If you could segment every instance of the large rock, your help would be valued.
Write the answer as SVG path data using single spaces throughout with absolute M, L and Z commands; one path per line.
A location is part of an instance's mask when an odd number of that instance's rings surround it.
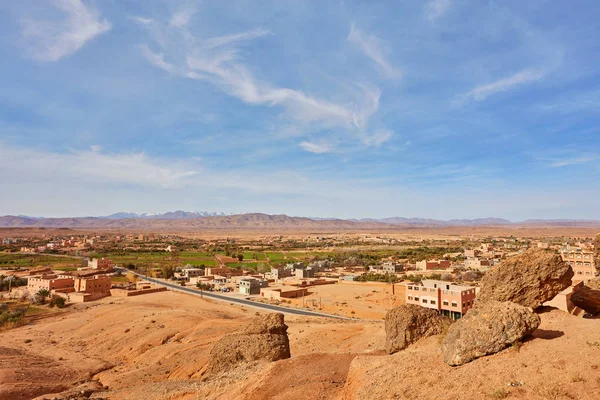
M 228 335 L 219 340 L 212 348 L 206 372 L 211 373 L 223 372 L 233 368 L 239 363 L 259 360 L 274 361 L 291 357 L 286 325 L 284 323 L 284 315 L 280 313 L 271 313 L 259 317 L 250 324 L 240 331 Z
M 494 354 L 534 332 L 540 324 L 540 317 L 530 309 L 511 302 L 488 301 L 484 302 L 478 301 L 472 309 L 461 319 L 451 325 L 446 336 L 443 341 L 441 347 L 444 359 L 447 364 L 454 366 L 464 364 L 482 356 Z
M 481 285 L 481 290 L 477 298 L 482 301 L 490 300 L 503 301 L 510 301 L 526 307 L 536 308 L 555 297 L 559 293 L 571 285 L 571 280 L 574 274 L 572 269 L 560 256 L 541 249 L 531 249 L 520 255 L 509 258 L 500 264 L 489 269 L 482 280 Z
M 570 298 L 573 304 L 591 314 L 600 314 L 600 279 L 595 279 L 585 283 L 583 287 L 573 293 Z
M 451 325 L 451 320 L 441 316 L 434 310 L 414 305 L 403 305 L 390 310 L 387 312 L 385 320 L 386 344 L 386 350 L 388 354 L 392 354 L 404 349 L 421 338 L 443 333 Z

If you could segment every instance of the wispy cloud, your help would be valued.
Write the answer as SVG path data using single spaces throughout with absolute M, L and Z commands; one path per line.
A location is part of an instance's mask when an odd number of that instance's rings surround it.
M 377 130 L 374 134 L 370 135 L 365 135 L 362 137 L 362 141 L 365 145 L 377 147 L 381 145 L 392 138 L 393 132 L 389 130 Z
M 145 17 L 137 16 L 130 16 L 127 18 L 135 22 L 145 25 L 147 25 L 153 22 L 153 19 Z
M 426 4 L 426 12 L 427 16 L 430 21 L 434 21 L 442 16 L 450 9 L 451 5 L 451 0 L 433 0 Z
M 186 26 L 197 11 L 194 6 L 182 8 L 173 13 L 169 22 L 169 25 L 180 28 L 182 28 Z
M 308 152 L 316 154 L 320 154 L 329 153 L 333 150 L 333 146 L 331 144 L 325 143 L 318 143 L 306 141 L 304 141 L 299 144 L 301 148 Z
M 81 0 L 52 0 L 51 4 L 56 8 L 66 14 L 64 19 L 58 21 L 52 20 L 35 20 L 27 18 L 22 20 L 23 35 L 30 46 L 28 52 L 31 58 L 41 61 L 53 62 L 76 52 L 83 47 L 86 43 L 111 29 L 111 25 L 106 19 L 102 19 L 97 11 L 90 6 L 86 6 Z
M 13 170 L 17 165 L 28 165 L 25 174 L 28 178 L 43 180 L 53 178 L 58 171 L 63 178 L 74 179 L 81 179 L 87 182 L 92 181 L 119 185 L 123 184 L 139 186 L 168 188 L 175 187 L 181 187 L 188 180 L 199 173 L 193 166 L 179 162 L 163 161 L 140 152 L 128 153 L 114 153 L 102 152 L 100 146 L 91 146 L 91 150 L 77 151 L 72 151 L 68 153 L 60 153 L 44 152 L 31 149 L 5 146 L 0 146 L 0 169 L 7 171 Z
M 243 62 L 239 47 L 248 41 L 272 35 L 267 29 L 259 28 L 244 32 L 204 39 L 192 36 L 186 27 L 176 26 L 170 35 L 162 35 L 155 40 L 162 51 L 153 51 L 147 45 L 142 46 L 142 53 L 152 65 L 178 76 L 206 82 L 217 87 L 224 92 L 248 104 L 271 107 L 276 106 L 282 107 L 290 118 L 308 127 L 323 129 L 335 127 L 342 128 L 356 136 L 364 136 L 368 128 L 368 120 L 379 108 L 380 89 L 366 85 L 353 85 L 353 92 L 347 103 L 335 102 L 312 96 L 300 90 L 277 86 L 257 78 Z M 164 40 L 165 36 L 176 37 L 178 33 L 181 38 L 180 42 L 174 43 Z M 184 49 L 173 53 L 172 48 Z
M 587 163 L 595 160 L 598 158 L 595 156 L 580 156 L 582 157 L 569 158 L 557 160 L 551 163 L 550 166 L 555 168 Z
M 507 77 L 490 83 L 475 87 L 474 89 L 467 93 L 467 98 L 471 98 L 477 101 L 485 100 L 488 96 L 513 89 L 519 86 L 531 83 L 542 79 L 545 75 L 544 71 L 535 69 L 526 69 Z
M 388 46 L 383 40 L 374 35 L 361 31 L 353 23 L 352 25 L 347 40 L 355 45 L 368 57 L 373 61 L 384 75 L 388 78 L 398 78 L 402 76 L 401 71 L 395 67 L 387 60 L 386 55 L 388 52 Z
M 242 41 L 246 40 L 250 40 L 271 34 L 271 32 L 262 28 L 258 28 L 253 30 L 246 32 L 222 36 L 210 38 L 203 41 L 202 46 L 207 49 L 209 49 L 231 44 Z

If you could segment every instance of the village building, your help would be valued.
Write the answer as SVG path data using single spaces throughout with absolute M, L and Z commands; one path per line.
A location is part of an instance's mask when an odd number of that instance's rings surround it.
M 574 271 L 574 275 L 572 279 L 574 282 L 581 281 L 587 281 L 595 278 L 599 272 L 594 260 L 594 253 L 592 249 L 580 247 L 575 248 L 567 246 L 568 247 L 560 251 L 562 259 L 570 265 Z
M 461 285 L 456 285 L 450 282 L 434 280 L 423 280 L 421 284 L 406 283 L 406 304 L 412 304 L 436 310 L 441 314 L 452 319 L 459 319 L 472 307 L 476 296 L 476 287 Z
M 308 293 L 308 290 L 305 288 L 262 288 L 260 291 L 260 295 L 265 298 L 274 300 L 278 300 L 284 298 L 295 298 L 302 297 Z
M 416 263 L 416 266 L 417 270 L 425 271 L 428 270 L 449 269 L 451 266 L 451 262 L 447 260 L 432 261 L 428 261 L 424 260 Z
M 248 278 L 244 278 L 239 281 L 239 293 L 247 295 L 256 295 L 260 294 L 262 288 L 268 287 L 268 283 L 265 279 Z
M 385 273 L 398 273 L 404 271 L 404 264 L 395 262 L 393 261 L 387 261 L 382 264 L 382 271 Z

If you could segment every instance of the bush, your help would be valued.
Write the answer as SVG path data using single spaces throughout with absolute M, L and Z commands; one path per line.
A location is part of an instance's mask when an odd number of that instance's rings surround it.
M 66 300 L 62 297 L 61 296 L 53 295 L 50 301 L 49 306 L 52 307 L 56 306 L 58 308 L 64 308 L 66 304 Z

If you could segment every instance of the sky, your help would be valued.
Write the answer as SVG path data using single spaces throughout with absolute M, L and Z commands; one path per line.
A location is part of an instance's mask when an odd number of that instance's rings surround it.
M 297 1 L 93 0 L 0 0 L 0 215 L 65 216 L 105 215 L 120 211 L 157 213 L 176 210 L 236 213 L 259 212 L 297 216 L 353 218 L 407 217 L 454 218 L 500 217 L 515 220 L 534 218 L 600 219 L 600 16 L 598 1 L 567 2 L 532 0 Z

